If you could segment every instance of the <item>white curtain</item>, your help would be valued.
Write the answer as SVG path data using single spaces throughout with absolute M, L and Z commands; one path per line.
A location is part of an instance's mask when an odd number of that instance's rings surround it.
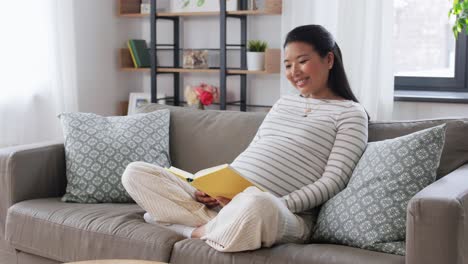
M 393 14 L 393 1 L 359 0 L 348 1 L 338 0 L 293 0 L 283 2 L 282 33 L 283 42 L 287 33 L 296 26 L 308 24 L 320 24 L 329 30 L 334 36 L 342 51 L 345 69 L 352 89 L 358 99 L 368 112 L 372 120 L 387 120 L 392 118 L 393 106 L 393 94 L 394 84 L 392 54 Z M 281 82 L 281 94 L 295 93 L 294 89 L 288 82 L 283 72 Z
M 61 129 L 57 114 L 77 110 L 76 94 L 74 33 L 72 0 L 25 0 L 21 1 L 3 1 L 0 19 L 0 47 L 2 51 L 2 58 L 0 66 L 0 147 L 58 139 L 62 138 Z

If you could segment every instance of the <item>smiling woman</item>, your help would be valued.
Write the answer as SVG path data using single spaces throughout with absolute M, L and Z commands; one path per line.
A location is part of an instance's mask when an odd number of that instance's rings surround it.
M 74 63 L 73 40 L 70 35 L 73 18 L 71 10 L 72 1 L 46 0 L 40 1 L 26 0 L 21 2 L 7 1 L 2 4 L 2 10 L 21 10 L 24 17 L 29 19 L 19 19 L 16 12 L 4 12 L 0 18 L 0 31 L 2 35 L 0 43 L 3 62 L 0 66 L 1 77 L 0 82 L 0 146 L 5 146 L 21 144 L 53 139 L 61 137 L 61 130 L 56 116 L 59 112 L 76 110 L 73 67 Z
M 354 93 L 374 120 L 387 120 L 392 119 L 393 105 L 393 66 L 392 57 L 393 1 L 340 1 L 336 0 L 324 1 L 296 0 L 292 1 L 283 1 L 283 13 L 281 21 L 282 34 L 286 35 L 294 27 L 306 24 L 319 24 L 325 26 L 334 36 L 339 44 L 343 54 L 343 61 L 349 81 Z M 281 95 L 294 94 L 295 90 L 286 77 L 281 75 Z M 423 9 L 427 5 L 422 5 Z
M 297 27 L 288 33 L 284 44 L 285 54 L 284 64 L 286 71 L 286 77 L 294 87 L 298 90 L 302 97 L 320 99 L 344 100 L 358 101 L 352 91 L 345 72 L 340 48 L 331 35 L 323 26 L 317 25 L 306 25 Z
M 368 118 L 364 109 L 357 101 L 349 86 L 341 59 L 341 52 L 332 35 L 321 25 L 308 25 L 295 28 L 287 35 L 285 43 L 285 65 L 287 77 L 301 95 L 284 96 L 277 101 L 263 121 L 252 141 L 245 150 L 236 157 L 230 166 L 245 178 L 255 184 L 232 198 L 209 196 L 163 168 L 149 163 L 135 162 L 129 164 L 122 176 L 122 183 L 129 194 L 147 213 L 145 220 L 151 223 L 165 223 L 166 227 L 186 237 L 199 238 L 218 251 L 227 252 L 245 251 L 287 242 L 304 243 L 311 237 L 316 208 L 344 189 L 367 143 Z

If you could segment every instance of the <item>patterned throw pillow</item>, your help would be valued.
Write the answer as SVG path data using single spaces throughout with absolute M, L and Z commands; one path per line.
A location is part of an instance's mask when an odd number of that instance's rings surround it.
M 363 155 L 358 163 L 346 188 L 324 204 L 320 211 L 313 237 L 316 241 L 342 244 L 377 251 L 401 255 L 405 255 L 406 210 L 409 200 L 417 193 L 436 179 L 436 174 L 445 140 L 445 124 L 403 136 L 398 138 L 369 143 Z
M 89 113 L 66 113 L 59 116 L 61 120 L 65 139 L 65 144 L 67 184 L 66 193 L 61 200 L 69 202 L 92 203 L 129 202 L 133 201 L 124 188 L 121 182 L 121 176 L 128 164 L 134 161 L 142 161 L 166 167 L 170 166 L 169 147 L 169 130 L 170 110 L 161 110 L 150 113 L 119 117 L 104 117 Z

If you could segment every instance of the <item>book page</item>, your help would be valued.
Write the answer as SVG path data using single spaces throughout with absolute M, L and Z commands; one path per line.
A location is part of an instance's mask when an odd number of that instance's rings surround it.
M 166 170 L 172 173 L 182 179 L 186 181 L 188 180 L 186 179 L 193 179 L 194 175 L 190 173 L 172 166 L 170 168 L 166 168 Z
M 202 176 L 213 173 L 214 172 L 220 170 L 229 166 L 228 164 L 222 164 L 224 165 L 220 165 L 213 167 L 201 170 L 194 174 L 193 178 L 201 177 Z

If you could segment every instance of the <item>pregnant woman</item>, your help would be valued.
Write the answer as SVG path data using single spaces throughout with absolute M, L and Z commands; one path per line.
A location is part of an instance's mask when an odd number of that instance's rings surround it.
M 187 237 L 200 238 L 213 248 L 225 252 L 235 252 L 272 246 L 277 243 L 305 243 L 310 238 L 314 222 L 314 209 L 344 189 L 367 144 L 368 116 L 352 92 L 345 73 L 340 49 L 331 34 L 320 25 L 304 25 L 289 31 L 284 44 L 284 65 L 287 78 L 300 94 L 284 96 L 277 101 L 269 112 L 249 146 L 230 165 L 265 191 L 251 186 L 230 200 L 223 197 L 210 197 L 158 166 L 141 162 L 130 163 L 122 178 L 123 185 L 132 197 L 148 213 L 144 216 L 147 221 L 161 224 Z

